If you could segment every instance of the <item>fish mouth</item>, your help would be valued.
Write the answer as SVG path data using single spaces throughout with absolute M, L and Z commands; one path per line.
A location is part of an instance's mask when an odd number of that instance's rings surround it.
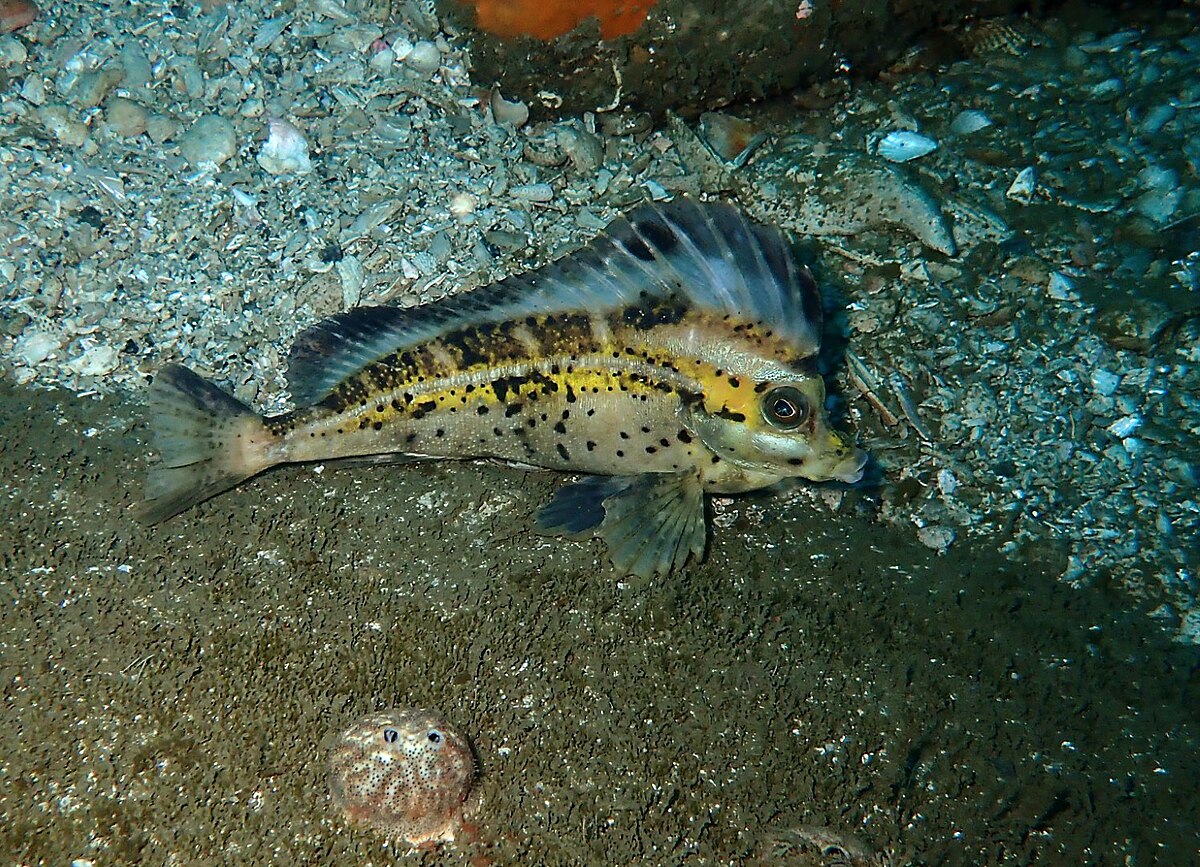
M 850 484 L 860 481 L 864 473 L 865 467 L 869 460 L 869 455 L 861 449 L 854 449 L 852 453 L 847 456 L 834 467 L 830 474 L 830 478 Z

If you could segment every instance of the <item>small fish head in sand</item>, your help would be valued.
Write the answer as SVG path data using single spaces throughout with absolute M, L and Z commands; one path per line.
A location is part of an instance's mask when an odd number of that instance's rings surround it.
M 438 713 L 416 708 L 395 708 L 366 716 L 333 738 L 328 761 L 329 785 L 333 802 L 352 824 L 365 825 L 388 837 L 419 846 L 454 840 L 462 828 L 476 774 L 474 752 L 468 739 L 450 727 Z

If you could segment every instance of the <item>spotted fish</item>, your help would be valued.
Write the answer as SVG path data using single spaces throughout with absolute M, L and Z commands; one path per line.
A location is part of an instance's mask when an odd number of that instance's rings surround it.
M 704 555 L 707 538 L 705 494 L 753 491 L 790 477 L 857 482 L 867 457 L 828 425 L 824 385 L 815 365 L 822 329 L 822 306 L 817 286 L 782 231 L 753 223 L 728 204 L 678 200 L 644 205 L 615 221 L 586 247 L 532 272 L 414 309 L 363 306 L 318 323 L 299 335 L 289 357 L 289 384 L 299 410 L 264 418 L 182 366 L 168 365 L 156 376 L 150 394 L 151 430 L 160 461 L 150 468 L 141 515 L 159 522 L 272 467 L 289 463 L 371 457 L 491 459 L 585 476 L 561 489 L 536 517 L 540 530 L 574 536 L 601 535 L 618 571 L 646 577 L 660 575 Z

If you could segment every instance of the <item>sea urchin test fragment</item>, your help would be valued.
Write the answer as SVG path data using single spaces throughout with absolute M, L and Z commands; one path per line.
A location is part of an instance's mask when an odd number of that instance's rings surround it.
M 351 824 L 366 826 L 390 838 L 416 845 L 453 841 L 462 826 L 476 775 L 474 753 L 468 738 L 451 728 L 437 712 L 415 708 L 394 708 L 366 716 L 333 738 L 328 759 L 328 783 L 333 803 Z
M 415 308 L 361 307 L 319 323 L 298 335 L 290 359 L 290 389 L 300 409 L 265 419 L 188 370 L 171 364 L 158 373 L 151 391 L 152 432 L 161 460 L 149 473 L 142 517 L 158 522 L 278 464 L 391 455 L 427 458 L 487 458 L 587 476 L 567 486 L 538 514 L 537 525 L 544 532 L 603 537 L 617 570 L 641 576 L 663 575 L 706 552 L 705 495 L 757 490 L 787 478 L 857 482 L 867 457 L 828 425 L 823 381 L 813 362 L 821 341 L 822 307 L 817 286 L 782 231 L 753 223 L 731 206 L 683 199 L 643 206 L 613 223 L 586 247 L 530 274 L 514 276 L 491 287 Z

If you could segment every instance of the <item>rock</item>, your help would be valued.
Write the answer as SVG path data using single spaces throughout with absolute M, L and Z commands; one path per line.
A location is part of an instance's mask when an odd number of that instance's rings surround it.
M 506 95 L 526 101 L 541 119 L 628 104 L 660 116 L 673 109 L 691 117 L 705 109 L 788 91 L 811 79 L 836 77 L 839 62 L 867 76 L 890 65 L 907 50 L 915 36 L 981 14 L 977 0 L 910 0 L 904 3 L 798 3 L 794 0 L 715 3 L 710 0 L 592 0 L 588 3 L 535 0 L 435 0 L 441 16 L 464 30 L 477 82 L 497 83 Z M 1016 0 L 989 0 L 986 15 L 1001 15 L 1022 5 Z
M 767 134 L 759 125 L 731 115 L 715 112 L 707 112 L 701 115 L 699 127 L 699 136 L 718 158 L 735 167 L 742 166 L 757 147 L 766 140 Z
M 157 144 L 161 144 L 173 138 L 179 130 L 179 123 L 174 118 L 160 114 L 152 114 L 147 117 L 146 131 L 151 140 Z
M 31 367 L 36 365 L 43 361 L 60 348 L 61 342 L 57 336 L 44 332 L 34 332 L 25 334 L 17 341 L 12 351 L 14 357 L 24 364 Z
M 101 104 L 115 87 L 121 83 L 124 77 L 123 69 L 116 67 L 107 66 L 101 69 L 91 71 L 80 75 L 70 93 L 71 100 L 77 105 L 83 108 L 92 108 Z
M 0 0 L 0 33 L 9 33 L 29 25 L 35 20 L 39 9 L 29 0 Z
M 22 41 L 8 34 L 0 36 L 0 67 L 13 66 L 24 63 L 27 59 L 28 53 Z
M 81 376 L 100 376 L 111 372 L 117 367 L 119 358 L 117 349 L 107 345 L 98 345 L 88 349 L 76 358 L 71 360 L 67 366 L 75 373 Z
M 953 528 L 935 525 L 929 525 L 919 529 L 917 533 L 918 540 L 927 547 L 940 553 L 944 553 L 956 539 L 956 533 Z
M 432 42 L 425 40 L 421 40 L 414 45 L 411 51 L 405 59 L 405 63 L 417 71 L 425 73 L 431 73 L 437 70 L 441 64 L 441 55 L 436 45 Z
M 207 166 L 219 167 L 236 153 L 236 135 L 233 125 L 226 119 L 212 114 L 199 119 L 181 138 L 179 146 L 181 155 L 196 169 Z
M 47 104 L 38 109 L 37 114 L 40 120 L 50 134 L 62 144 L 71 147 L 79 147 L 89 140 L 89 131 L 86 125 L 74 118 L 71 111 L 67 106 L 59 104 Z
M 104 113 L 109 127 L 116 135 L 127 138 L 132 138 L 140 135 L 147 130 L 148 113 L 144 107 L 129 99 L 122 97 L 115 97 L 109 101 Z
M 313 166 L 309 156 L 307 140 L 299 129 L 288 121 L 280 119 L 272 119 L 269 123 L 269 137 L 264 143 L 256 159 L 260 166 L 269 173 L 275 175 L 311 173 Z

